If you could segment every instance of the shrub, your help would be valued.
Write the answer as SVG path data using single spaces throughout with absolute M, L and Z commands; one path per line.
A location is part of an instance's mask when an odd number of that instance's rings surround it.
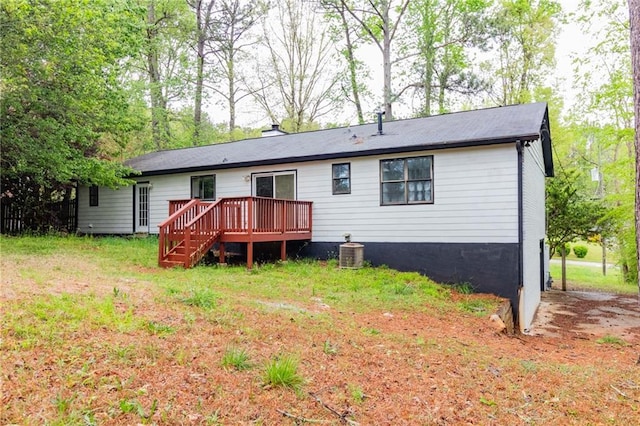
M 583 258 L 587 255 L 588 251 L 588 249 L 586 246 L 580 245 L 575 245 L 573 249 L 574 254 L 579 258 Z
M 565 246 L 565 254 L 569 255 L 571 252 L 571 247 L 570 243 L 565 243 L 564 248 Z M 562 254 L 561 252 L 560 254 Z

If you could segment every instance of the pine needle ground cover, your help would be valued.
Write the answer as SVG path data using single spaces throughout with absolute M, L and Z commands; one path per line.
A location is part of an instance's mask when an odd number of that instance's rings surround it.
M 200 266 L 189 270 L 156 268 L 156 239 L 29 237 L 0 237 L 2 325 L 0 348 L 2 391 L 1 424 L 39 425 L 136 424 L 300 424 L 306 422 L 337 424 L 577 424 L 635 423 L 640 414 L 640 368 L 637 364 L 640 339 L 622 341 L 612 336 L 551 338 L 538 336 L 509 337 L 495 332 L 487 319 L 501 300 L 492 296 L 469 294 L 433 282 L 417 274 L 399 272 L 386 268 L 338 269 L 335 262 L 296 261 L 261 265 L 249 272 L 243 267 Z

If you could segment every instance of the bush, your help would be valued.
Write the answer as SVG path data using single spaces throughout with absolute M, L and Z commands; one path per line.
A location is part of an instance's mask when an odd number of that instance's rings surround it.
M 579 258 L 583 258 L 587 255 L 588 251 L 588 249 L 586 246 L 580 245 L 575 245 L 573 249 L 574 254 Z
M 565 246 L 565 254 L 568 255 L 571 253 L 571 247 L 570 243 L 565 243 L 564 248 Z M 562 254 L 561 252 L 560 254 Z

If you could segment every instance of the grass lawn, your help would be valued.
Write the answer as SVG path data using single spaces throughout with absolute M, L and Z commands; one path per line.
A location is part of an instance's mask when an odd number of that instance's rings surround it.
M 602 246 L 599 244 L 592 243 L 584 241 L 578 241 L 570 244 L 571 248 L 571 252 L 567 254 L 567 259 L 572 260 L 589 262 L 602 263 Z M 573 248 L 578 245 L 586 246 L 588 250 L 586 256 L 583 258 L 579 258 L 574 254 Z M 607 250 L 606 257 L 607 255 L 607 262 L 614 264 L 617 262 L 617 257 L 615 251 L 611 250 Z M 555 254 L 554 258 L 560 259 L 561 257 L 559 253 Z
M 620 269 L 616 267 L 607 269 L 607 276 L 602 275 L 602 271 L 601 266 L 587 265 L 567 264 L 566 269 L 568 289 L 581 289 L 626 294 L 638 293 L 638 286 L 632 283 L 624 282 Z M 561 284 L 561 264 L 553 261 L 550 265 L 550 270 L 554 283 L 554 287 L 560 288 Z
M 415 273 L 403 273 L 386 268 L 338 269 L 335 262 L 300 261 L 260 265 L 249 272 L 243 267 L 200 266 L 189 270 L 156 268 L 156 239 L 25 237 L 0 237 L 0 299 L 3 324 L 0 337 L 2 400 L 0 424 L 41 425 L 201 424 L 314 424 L 635 424 L 640 414 L 640 382 L 636 363 L 640 342 L 583 338 L 567 340 L 536 336 L 509 337 L 495 332 L 487 318 L 503 300 L 493 296 L 459 293 Z

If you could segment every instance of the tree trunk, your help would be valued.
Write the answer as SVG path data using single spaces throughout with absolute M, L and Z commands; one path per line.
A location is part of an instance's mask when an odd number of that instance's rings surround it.
M 607 263 L 606 254 L 606 243 L 604 238 L 603 236 L 601 241 L 602 249 L 602 272 L 603 276 L 606 276 L 607 268 L 606 261 Z
M 235 80 L 235 76 L 234 61 L 233 52 L 230 52 L 230 55 L 228 63 L 228 85 L 229 93 L 228 97 L 229 109 L 229 131 L 233 141 L 233 131 L 236 126 L 236 115 Z
M 383 12 L 383 71 L 383 97 L 385 117 L 385 121 L 393 121 L 392 104 L 391 72 L 391 40 L 389 16 L 389 6 L 387 5 Z
M 630 15 L 630 32 L 631 50 L 634 87 L 635 125 L 636 177 L 635 219 L 636 229 L 636 264 L 638 277 L 640 277 L 640 0 L 628 0 Z M 639 280 L 639 304 L 640 302 L 640 278 Z
M 566 281 L 566 251 L 565 246 L 561 247 L 561 268 L 562 274 L 561 272 L 562 278 L 562 291 L 566 291 L 567 290 Z
M 198 2 L 198 9 L 196 10 L 197 18 L 197 54 L 196 63 L 197 69 L 195 90 L 194 111 L 194 124 L 193 145 L 195 146 L 200 144 L 200 140 L 202 116 L 202 98 L 204 78 L 204 52 L 205 36 L 202 22 L 201 13 L 199 8 L 200 2 Z
M 354 47 L 351 38 L 351 34 L 348 22 L 347 21 L 344 8 L 344 4 L 341 4 L 341 8 L 339 12 L 345 33 L 346 49 L 346 57 L 348 62 L 350 83 L 354 104 L 356 108 L 358 123 L 363 124 L 365 123 L 360 98 L 360 92 L 357 80 L 357 76 L 356 61 L 354 53 Z
M 159 151 L 166 147 L 168 136 L 168 122 L 166 110 L 166 102 L 163 98 L 157 48 L 157 35 L 155 5 L 155 1 L 150 1 L 147 6 L 147 50 L 147 72 L 149 80 L 149 89 L 151 104 L 152 128 L 152 137 L 154 144 Z

